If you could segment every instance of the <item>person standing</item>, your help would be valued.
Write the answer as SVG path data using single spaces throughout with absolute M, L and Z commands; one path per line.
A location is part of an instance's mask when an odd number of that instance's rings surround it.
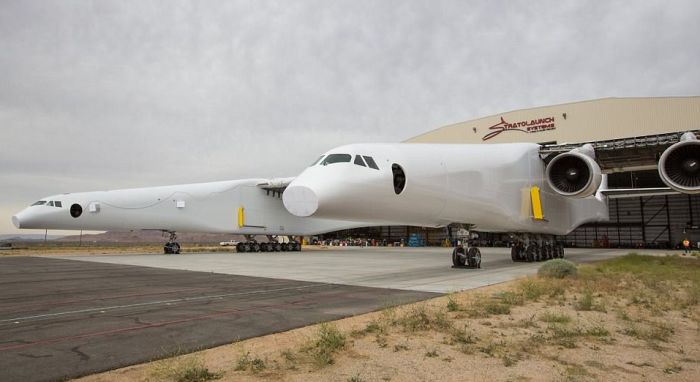
M 684 252 L 685 254 L 689 253 L 690 243 L 690 241 L 686 238 L 685 238 L 682 243 L 683 244 Z

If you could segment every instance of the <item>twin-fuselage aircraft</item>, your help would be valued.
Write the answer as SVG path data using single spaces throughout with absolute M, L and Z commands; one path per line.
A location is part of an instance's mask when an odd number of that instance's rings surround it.
M 474 231 L 510 233 L 514 240 L 512 255 L 514 261 L 563 256 L 563 248 L 555 236 L 567 234 L 584 223 L 608 220 L 606 179 L 597 161 L 595 147 L 589 143 L 555 155 L 543 156 L 541 145 L 528 143 L 498 144 L 397 144 L 352 144 L 331 149 L 298 176 L 291 178 L 234 180 L 218 182 L 53 195 L 43 198 L 12 217 L 14 226 L 25 229 L 98 230 L 159 230 L 171 233 L 171 238 L 165 246 L 165 253 L 179 253 L 180 247 L 175 240 L 175 232 L 210 232 L 246 235 L 250 240 L 238 246 L 241 251 L 273 250 L 277 249 L 298 250 L 302 247 L 295 238 L 349 228 L 385 225 L 408 225 L 430 227 L 450 227 L 460 223 Z M 668 192 L 700 193 L 700 141 L 690 132 L 679 136 L 677 142 L 664 150 L 657 163 L 661 179 L 669 186 Z M 462 266 L 469 257 L 480 256 L 477 248 L 469 248 L 460 244 L 453 251 L 453 264 Z M 270 243 L 256 243 L 254 235 L 269 235 Z M 276 240 L 277 235 L 293 238 L 282 244 Z

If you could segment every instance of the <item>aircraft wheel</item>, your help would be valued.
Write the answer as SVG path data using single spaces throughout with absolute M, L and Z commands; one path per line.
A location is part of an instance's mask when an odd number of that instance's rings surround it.
M 481 254 L 479 249 L 475 247 L 471 247 L 468 249 L 467 258 L 469 263 L 469 267 L 480 268 L 481 260 Z
M 526 259 L 529 263 L 535 261 L 535 259 L 537 252 L 537 248 L 536 244 L 529 244 L 525 250 Z
M 564 246 L 560 244 L 559 246 L 558 244 L 558 252 L 559 258 L 564 258 Z
M 537 248 L 536 254 L 537 256 L 537 261 L 545 261 L 546 259 L 546 250 L 544 245 L 542 246 Z
M 263 252 L 268 252 L 270 250 L 268 244 L 269 243 L 260 243 L 260 251 Z
M 172 249 L 172 253 L 175 254 L 180 254 L 181 250 L 179 243 L 173 243 L 171 247 Z
M 288 243 L 281 243 L 281 251 L 284 251 L 285 252 L 289 250 L 289 246 Z
M 261 251 L 261 247 L 260 244 L 256 243 L 252 243 L 251 246 L 251 251 L 254 252 L 259 252 Z
M 511 258 L 513 262 L 519 261 L 519 250 L 517 245 L 513 245 L 511 248 Z
M 245 248 L 244 243 L 238 243 L 236 246 L 236 250 L 241 253 L 245 252 Z
M 280 243 L 273 243 L 272 245 L 273 249 L 275 252 L 279 252 L 282 251 L 282 247 Z
M 465 259 L 462 255 L 461 257 L 460 254 L 463 255 L 464 253 L 464 249 L 460 247 L 461 248 L 454 248 L 453 250 L 452 257 L 453 265 L 456 266 L 464 266 L 465 264 Z

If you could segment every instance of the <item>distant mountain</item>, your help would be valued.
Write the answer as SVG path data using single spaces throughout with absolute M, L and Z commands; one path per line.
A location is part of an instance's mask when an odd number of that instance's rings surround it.
M 170 235 L 157 231 L 150 231 L 135 230 L 133 231 L 110 231 L 98 234 L 85 234 L 81 237 L 83 242 L 105 243 L 166 243 Z M 243 236 L 239 235 L 200 233 L 181 233 L 177 232 L 177 241 L 181 243 L 218 243 L 224 241 L 232 240 L 244 241 Z M 80 241 L 80 235 L 64 236 L 56 241 L 60 242 L 76 242 Z
M 44 240 L 44 234 L 0 234 L 0 241 L 19 241 Z M 60 235 L 49 235 L 45 238 L 48 240 L 55 240 L 64 237 Z

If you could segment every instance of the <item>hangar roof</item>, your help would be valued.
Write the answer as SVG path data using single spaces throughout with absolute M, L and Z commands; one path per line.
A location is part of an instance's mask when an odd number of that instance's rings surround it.
M 521 142 L 544 143 L 575 143 L 611 140 L 632 137 L 655 135 L 674 132 L 696 130 L 700 128 L 700 96 L 684 97 L 618 98 L 608 98 L 511 111 L 442 127 L 404 141 L 410 143 L 500 143 Z

